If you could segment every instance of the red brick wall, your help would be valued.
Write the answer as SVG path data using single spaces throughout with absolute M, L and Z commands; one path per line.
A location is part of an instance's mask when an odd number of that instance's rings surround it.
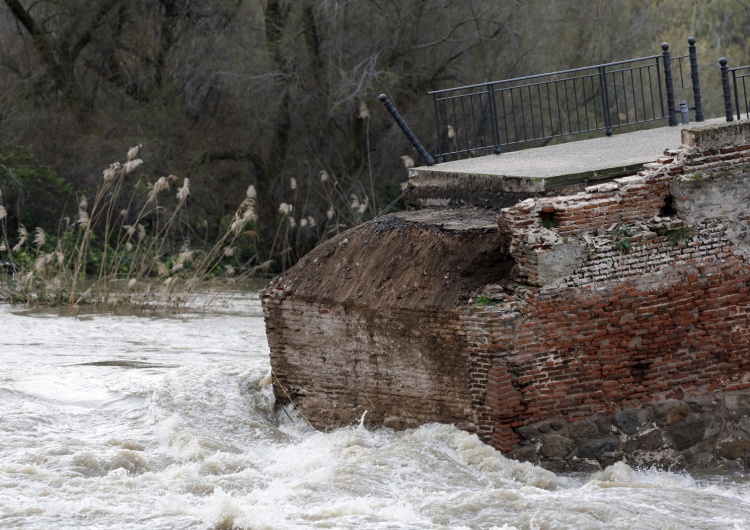
M 512 234 L 511 252 L 517 260 L 518 281 L 531 286 L 522 295 L 492 307 L 467 309 L 465 319 L 470 355 L 474 362 L 473 376 L 476 408 L 481 419 L 479 435 L 506 452 L 517 439 L 511 429 L 559 415 L 571 422 L 680 395 L 705 395 L 714 390 L 731 391 L 750 387 L 750 275 L 746 260 L 727 234 L 726 220 L 711 218 L 689 228 L 677 218 L 658 217 L 675 174 L 711 171 L 749 160 L 750 146 L 730 147 L 701 152 L 695 148 L 674 151 L 637 175 L 587 189 L 586 193 L 568 197 L 529 199 L 501 212 L 499 227 Z M 569 273 L 546 283 L 539 274 L 540 256 L 559 245 L 573 243 L 585 248 L 579 265 Z M 617 228 L 628 227 L 627 247 L 617 244 Z M 555 229 L 542 228 L 543 217 L 554 211 Z
M 367 423 L 400 429 L 434 421 L 447 421 L 472 432 L 475 428 L 469 388 L 467 349 L 461 323 L 454 311 L 400 309 L 374 310 L 354 304 L 346 305 L 315 302 L 299 297 L 284 297 L 280 291 L 278 297 L 268 292 L 264 297 L 264 310 L 274 375 L 275 394 L 281 403 L 287 404 L 291 398 L 299 410 L 317 427 L 323 429 L 356 423 L 365 412 Z

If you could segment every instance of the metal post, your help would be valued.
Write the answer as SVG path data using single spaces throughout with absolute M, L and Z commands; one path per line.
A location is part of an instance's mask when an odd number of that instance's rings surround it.
M 611 124 L 610 110 L 609 107 L 608 91 L 605 66 L 599 66 L 600 87 L 602 96 L 602 104 L 604 119 L 604 123 L 606 130 L 606 135 L 610 136 L 614 133 Z
M 728 122 L 734 121 L 731 97 L 731 90 L 729 80 L 727 62 L 728 62 L 726 58 L 722 57 L 719 61 L 721 74 L 726 120 Z
M 494 154 L 501 154 L 498 125 L 497 122 L 497 116 L 494 93 L 494 86 L 491 82 L 487 87 L 489 102 L 489 111 L 494 143 Z
M 695 121 L 700 122 L 704 121 L 704 118 L 700 88 L 697 54 L 695 45 L 696 39 L 692 36 L 688 38 L 689 48 L 689 53 L 692 87 L 694 96 L 695 108 Z
M 669 119 L 668 122 L 670 126 L 677 126 L 678 122 L 677 121 L 675 109 L 675 101 L 671 65 L 671 60 L 668 43 L 664 42 L 661 46 L 663 51 L 662 55 L 663 57 L 663 65 L 665 77 L 665 83 L 667 98 L 668 115 Z
M 681 100 L 679 106 L 681 118 L 681 123 L 684 125 L 690 123 L 689 118 L 689 112 L 687 100 Z
M 392 101 L 388 98 L 386 94 L 381 94 L 379 98 L 386 108 L 391 114 L 398 125 L 402 130 L 428 166 L 434 165 L 434 160 L 430 154 L 425 149 L 408 126 L 396 109 Z

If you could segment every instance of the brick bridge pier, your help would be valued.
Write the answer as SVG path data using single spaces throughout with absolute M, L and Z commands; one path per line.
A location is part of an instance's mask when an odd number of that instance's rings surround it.
M 429 422 L 447 422 L 469 431 L 510 456 L 558 471 L 599 469 L 621 459 L 633 465 L 685 466 L 691 468 L 747 468 L 750 446 L 750 218 L 750 121 L 648 131 L 414 169 L 408 183 L 410 201 L 427 209 L 390 215 L 365 223 L 318 247 L 264 290 L 263 299 L 276 394 L 282 404 L 290 400 L 320 429 L 356 422 L 366 410 L 368 424 L 403 429 Z

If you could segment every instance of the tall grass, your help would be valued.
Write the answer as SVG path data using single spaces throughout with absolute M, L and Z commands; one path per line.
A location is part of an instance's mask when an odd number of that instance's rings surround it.
M 94 305 L 106 310 L 120 310 L 132 313 L 149 309 L 180 308 L 194 300 L 197 290 L 208 285 L 235 285 L 245 278 L 289 267 L 309 250 L 329 238 L 376 215 L 373 176 L 368 162 L 369 197 L 359 182 L 361 175 L 337 175 L 321 160 L 318 167 L 327 168 L 301 179 L 290 177 L 276 214 L 276 228 L 268 255 L 263 260 L 258 253 L 258 237 L 255 229 L 257 192 L 252 184 L 215 243 L 197 240 L 198 231 L 190 222 L 187 210 L 191 192 L 189 179 L 168 175 L 146 183 L 142 168 L 143 162 L 138 156 L 141 145 L 128 150 L 124 161 L 113 163 L 103 171 L 90 202 L 86 196 L 78 196 L 74 219 L 63 218 L 56 230 L 18 225 L 12 235 L 9 231 L 9 215 L 0 190 L 0 301 L 69 306 Z M 414 164 L 409 157 L 402 157 L 406 168 Z M 368 114 L 360 107 L 360 119 L 368 119 Z
M 76 222 L 64 222 L 52 237 L 41 226 L 30 230 L 19 224 L 13 247 L 7 224 L 7 211 L 0 192 L 0 300 L 33 304 L 46 304 L 74 306 L 95 305 L 105 310 L 120 310 L 131 313 L 154 309 L 183 307 L 195 297 L 197 288 L 209 282 L 222 284 L 235 283 L 244 276 L 268 270 L 271 261 L 261 262 L 256 254 L 239 266 L 233 258 L 233 247 L 244 240 L 253 241 L 256 237 L 253 227 L 256 220 L 254 187 L 249 187 L 246 196 L 235 212 L 232 223 L 214 245 L 195 249 L 188 235 L 197 231 L 184 229 L 190 184 L 187 178 L 181 181 L 173 175 L 161 177 L 149 185 L 145 199 L 136 195 L 136 185 L 143 177 L 136 177 L 136 171 L 144 162 L 137 158 L 140 146 L 128 150 L 125 161 L 114 163 L 104 170 L 91 203 L 83 196 L 79 198 Z

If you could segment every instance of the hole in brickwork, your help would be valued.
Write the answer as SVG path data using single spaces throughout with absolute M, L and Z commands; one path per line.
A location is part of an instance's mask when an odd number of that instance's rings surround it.
M 641 382 L 644 380 L 647 373 L 650 367 L 651 362 L 639 362 L 629 367 L 631 375 L 636 382 Z
M 540 213 L 541 222 L 543 227 L 548 229 L 555 228 L 559 225 L 556 218 L 556 212 L 553 207 L 545 207 Z
M 677 211 L 674 207 L 674 199 L 672 195 L 668 195 L 664 197 L 664 203 L 660 209 L 658 213 L 659 217 L 673 217 L 677 215 Z

